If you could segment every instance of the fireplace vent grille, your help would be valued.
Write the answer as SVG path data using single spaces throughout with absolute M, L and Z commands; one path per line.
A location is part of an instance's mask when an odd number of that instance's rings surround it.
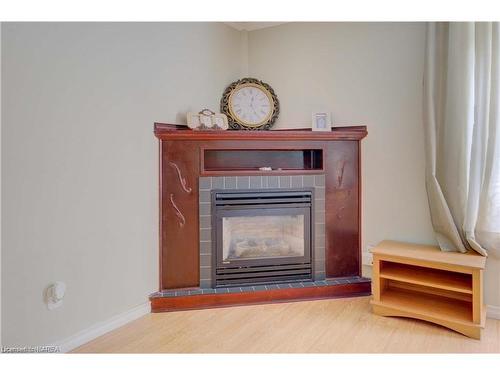
M 311 232 L 313 227 L 311 223 L 312 219 L 313 188 L 304 189 L 276 190 L 269 189 L 249 190 L 212 190 L 212 203 L 215 210 L 214 223 L 214 246 L 215 252 L 213 280 L 215 287 L 222 287 L 242 285 L 252 285 L 301 281 L 309 281 L 313 279 L 313 257 L 311 253 L 313 236 Z M 264 215 L 289 217 L 298 215 L 303 217 L 303 236 L 300 234 L 302 252 L 300 256 L 289 256 L 242 258 L 233 258 L 229 261 L 223 254 L 223 220 L 232 217 L 257 217 L 254 215 Z
M 222 193 L 215 193 L 215 206 L 230 206 L 255 205 L 282 205 L 305 206 L 310 206 L 312 201 L 312 192 L 310 191 L 290 191 L 282 192 L 278 191 L 260 192 L 249 192 L 230 193 L 226 192 Z

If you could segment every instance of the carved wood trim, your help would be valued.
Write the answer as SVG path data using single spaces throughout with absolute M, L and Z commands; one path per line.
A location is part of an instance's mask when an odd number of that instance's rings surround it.
M 192 192 L 192 188 L 189 187 L 188 188 L 186 179 L 183 177 L 181 172 L 180 169 L 177 164 L 171 161 L 169 163 L 176 171 L 181 185 L 183 190 L 188 194 Z
M 182 227 L 186 224 L 186 220 L 184 216 L 174 201 L 174 195 L 172 192 L 170 195 L 170 200 L 171 204 L 175 211 L 176 215 L 179 220 L 179 226 Z

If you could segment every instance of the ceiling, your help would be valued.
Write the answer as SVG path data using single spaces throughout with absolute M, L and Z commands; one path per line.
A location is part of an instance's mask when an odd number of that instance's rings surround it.
M 287 22 L 226 22 L 224 23 L 228 25 L 239 31 L 252 31 L 279 25 L 286 23 Z

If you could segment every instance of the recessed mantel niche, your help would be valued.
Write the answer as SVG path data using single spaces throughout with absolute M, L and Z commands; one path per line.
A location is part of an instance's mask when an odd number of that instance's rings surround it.
M 180 125 L 155 123 L 154 132 L 160 143 L 160 188 L 159 290 L 150 295 L 153 312 L 306 299 L 327 298 L 370 294 L 370 280 L 361 276 L 361 216 L 360 145 L 367 132 L 364 126 L 334 128 L 329 132 L 314 132 L 309 129 L 264 131 L 194 131 Z

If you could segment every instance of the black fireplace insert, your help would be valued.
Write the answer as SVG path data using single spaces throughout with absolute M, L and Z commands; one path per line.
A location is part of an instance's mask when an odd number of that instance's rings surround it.
M 277 283 L 291 281 L 304 281 L 313 279 L 313 235 L 312 231 L 314 188 L 299 189 L 212 190 L 212 220 L 213 236 L 212 277 L 213 287 L 220 287 Z

